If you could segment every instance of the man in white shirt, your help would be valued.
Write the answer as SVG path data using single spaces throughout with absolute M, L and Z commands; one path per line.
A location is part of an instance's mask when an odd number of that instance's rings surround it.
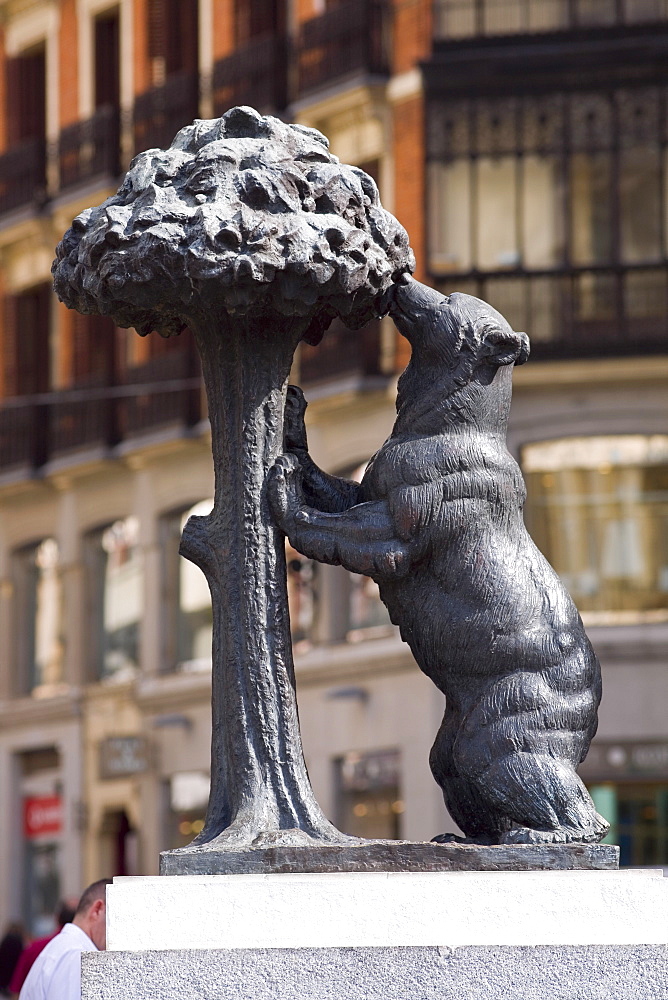
M 19 994 L 19 1000 L 81 1000 L 81 953 L 85 951 L 104 950 L 106 946 L 106 887 L 113 880 L 104 878 L 90 885 L 81 896 L 72 922 L 65 924 L 61 931 L 47 944 L 34 963 Z

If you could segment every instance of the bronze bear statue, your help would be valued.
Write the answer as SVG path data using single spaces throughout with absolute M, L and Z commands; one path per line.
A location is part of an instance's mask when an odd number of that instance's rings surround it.
M 286 423 L 286 454 L 278 458 L 267 483 L 274 518 L 297 550 L 309 557 L 373 577 L 379 585 L 381 597 L 419 665 L 446 696 L 445 715 L 429 758 L 449 812 L 472 843 L 598 842 L 609 830 L 576 772 L 595 733 L 601 688 L 599 665 L 572 600 L 526 530 L 522 516 L 525 488 L 520 468 L 505 447 L 513 365 L 528 359 L 527 335 L 513 331 L 501 315 L 483 301 L 461 293 L 444 296 L 407 276 L 393 291 L 388 310 L 398 328 L 411 344 L 413 357 L 398 382 L 397 417 L 391 435 L 371 460 L 360 484 L 324 474 L 309 457 L 303 419 L 306 405 L 300 390 L 290 387 Z

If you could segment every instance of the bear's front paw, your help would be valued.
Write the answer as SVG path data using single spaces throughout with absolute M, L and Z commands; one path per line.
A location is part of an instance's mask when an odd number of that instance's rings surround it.
M 301 484 L 302 474 L 298 459 L 294 455 L 287 454 L 278 457 L 268 475 L 267 486 L 269 504 L 275 519 L 279 525 L 287 534 L 289 529 L 294 523 L 303 505 Z

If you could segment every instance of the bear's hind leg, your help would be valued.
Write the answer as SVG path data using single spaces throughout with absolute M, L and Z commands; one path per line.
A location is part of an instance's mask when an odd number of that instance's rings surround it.
M 437 842 L 468 842 L 490 844 L 497 842 L 497 834 L 501 820 L 497 811 L 480 793 L 476 786 L 475 782 L 459 773 L 454 761 L 453 748 L 458 729 L 458 725 L 452 712 L 447 708 L 429 756 L 430 768 L 435 780 L 442 790 L 446 808 L 454 821 L 465 834 L 465 839 L 452 834 L 445 834 L 432 838 Z
M 514 752 L 495 761 L 478 776 L 476 783 L 483 795 L 506 819 L 499 838 L 499 843 L 599 842 L 609 830 L 608 822 L 597 813 L 590 795 L 574 769 L 567 763 L 550 756 L 524 752 Z

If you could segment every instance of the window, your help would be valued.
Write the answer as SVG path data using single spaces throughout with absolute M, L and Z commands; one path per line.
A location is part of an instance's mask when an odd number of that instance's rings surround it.
M 347 637 L 349 641 L 357 641 L 372 638 L 390 633 L 392 628 L 388 612 L 380 597 L 379 587 L 371 578 L 354 573 L 346 572 L 347 580 L 348 602 Z M 358 482 L 362 482 L 367 466 L 366 462 L 344 476 Z
M 17 637 L 20 689 L 23 694 L 44 692 L 63 681 L 63 624 L 62 583 L 60 573 L 58 542 L 53 538 L 48 538 L 20 550 L 14 556 L 15 567 L 17 607 L 15 620 L 20 631 Z
M 149 0 L 147 7 L 147 26 L 149 55 L 153 62 L 155 84 L 160 83 L 166 77 L 183 72 L 195 73 L 198 65 L 198 41 L 199 5 L 197 0 L 189 0 L 188 4 L 180 0 Z
M 236 46 L 242 46 L 250 40 L 263 35 L 271 35 L 278 31 L 284 16 L 283 5 L 277 0 L 235 0 Z
M 163 841 L 165 850 L 170 850 L 186 846 L 204 827 L 205 818 L 210 790 L 210 781 L 209 774 L 201 771 L 175 773 L 163 785 L 163 808 L 164 824 Z
M 299 643 L 303 649 L 310 644 L 316 619 L 317 601 L 318 564 L 314 560 L 306 558 L 294 549 L 286 539 L 286 559 L 288 598 L 291 633 L 293 646 L 297 648 Z
M 656 88 L 635 91 L 619 90 L 613 95 L 595 93 L 455 102 L 440 106 L 430 140 L 432 221 L 431 253 L 434 269 L 457 271 L 471 267 L 488 272 L 518 266 L 533 268 L 614 263 L 639 264 L 662 259 L 662 189 L 666 183 L 659 110 L 662 97 Z M 561 232 L 564 202 L 568 205 L 568 233 Z M 565 156 L 567 138 L 571 153 Z
M 88 535 L 86 542 L 86 551 L 89 580 L 88 594 L 90 603 L 89 626 L 89 644 L 92 672 L 99 678 L 130 676 L 139 665 L 140 624 L 143 613 L 143 594 L 144 576 L 142 551 L 139 545 L 139 523 L 136 517 L 126 517 Z
M 162 520 L 163 582 L 163 606 L 165 610 L 163 664 L 163 669 L 172 670 L 183 664 L 204 661 L 210 664 L 212 652 L 212 612 L 210 592 L 204 574 L 196 565 L 179 555 L 179 546 L 183 530 L 189 516 L 204 516 L 212 510 L 213 500 L 205 500 L 193 505 L 184 511 L 180 510 L 165 515 Z
M 614 623 L 650 619 L 668 619 L 668 435 L 630 435 L 614 437 L 573 438 L 525 446 L 521 455 L 528 488 L 526 520 L 533 539 L 561 577 L 580 610 L 590 622 Z
M 401 839 L 401 816 L 404 811 L 404 804 L 400 794 L 400 755 L 398 750 L 390 749 L 370 752 L 349 752 L 335 762 L 335 777 L 338 793 L 338 810 L 337 825 L 340 830 L 354 836 L 378 839 Z
M 94 19 L 95 69 L 95 110 L 106 106 L 116 108 L 120 106 L 120 22 L 118 8 L 112 8 Z
M 663 348 L 668 311 L 668 138 L 660 113 L 668 93 L 658 87 L 607 91 L 431 102 L 429 137 L 429 267 L 444 291 L 467 290 L 493 303 L 517 329 L 526 329 L 541 353 L 548 354 L 547 345 L 568 344 L 570 351 L 586 355 L 602 348 L 607 354 Z M 463 289 L 465 282 L 472 279 L 473 288 Z
M 616 844 L 620 846 L 620 867 L 637 866 L 668 865 L 668 786 L 665 782 L 657 783 L 621 782 L 596 785 L 590 788 L 596 807 L 612 825 L 605 842 Z
M 5 300 L 5 345 L 3 363 L 4 396 L 26 395 L 48 391 L 50 387 L 51 360 L 50 353 L 50 316 L 52 293 L 50 285 L 45 283 L 33 287 L 15 296 L 7 296 Z
M 17 144 L 28 140 L 45 138 L 46 118 L 46 47 L 42 44 L 12 59 L 7 60 L 7 116 L 9 144 Z
M 478 35 L 496 36 L 520 33 L 538 33 L 579 27 L 590 28 L 665 20 L 665 8 L 661 0 L 572 0 L 435 0 L 435 26 L 437 38 L 454 39 Z

